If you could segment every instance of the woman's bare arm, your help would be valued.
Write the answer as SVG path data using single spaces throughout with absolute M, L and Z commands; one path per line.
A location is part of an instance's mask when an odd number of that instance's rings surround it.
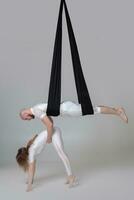
M 30 145 L 34 142 L 35 138 L 39 135 L 37 133 L 34 137 L 29 140 L 26 146 L 28 147 L 26 148 L 30 147 Z
M 26 191 L 28 192 L 32 190 L 32 185 L 35 173 L 36 161 L 32 162 L 34 163 L 29 163 L 28 170 L 28 181 L 27 190 Z

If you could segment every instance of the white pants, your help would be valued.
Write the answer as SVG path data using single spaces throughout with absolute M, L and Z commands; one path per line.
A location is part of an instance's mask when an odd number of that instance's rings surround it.
M 53 145 L 59 156 L 63 162 L 64 165 L 68 176 L 71 175 L 72 175 L 72 171 L 69 159 L 67 153 L 65 152 L 64 145 L 62 137 L 62 134 L 60 128 L 59 130 L 57 130 L 56 134 L 53 135 L 52 140 Z
M 63 116 L 67 116 L 65 115 L 70 116 L 82 116 L 82 113 L 81 104 L 71 101 L 63 101 L 60 106 L 60 115 Z M 95 106 L 93 107 L 94 113 L 95 114 L 96 114 L 101 112 L 101 108 L 99 106 Z
M 62 161 L 64 165 L 68 176 L 73 174 L 72 173 L 72 172 L 69 159 L 67 153 L 65 151 L 63 142 L 62 135 L 60 128 L 54 126 L 54 129 L 52 137 L 52 143 L 54 147 Z M 33 161 L 35 160 L 37 155 L 41 153 L 44 149 L 47 143 L 46 144 L 47 136 L 47 130 L 45 130 L 40 133 L 39 133 L 37 137 L 34 141 L 32 145 L 30 146 L 29 151 L 29 163 L 35 162 Z

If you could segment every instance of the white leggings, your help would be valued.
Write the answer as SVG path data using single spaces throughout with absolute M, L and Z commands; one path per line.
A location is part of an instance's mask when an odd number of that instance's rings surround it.
M 61 130 L 60 129 L 55 132 L 57 133 L 53 135 L 52 140 L 53 145 L 57 152 L 59 156 L 63 162 L 64 165 L 68 176 L 71 175 L 72 175 L 72 171 L 69 159 L 67 153 L 65 152 L 64 145 L 63 141 L 62 136 Z
M 72 173 L 72 172 L 69 159 L 67 153 L 65 151 L 63 142 L 62 135 L 61 131 L 59 127 L 55 127 L 54 125 L 53 131 L 54 129 L 52 137 L 52 143 L 54 147 L 62 161 L 64 165 L 68 176 L 73 174 Z M 45 147 L 47 143 L 46 144 L 47 136 L 47 130 L 45 130 L 38 134 L 38 135 L 33 144 L 30 146 L 29 151 L 29 163 L 32 163 L 35 159 L 38 154 L 40 154 Z

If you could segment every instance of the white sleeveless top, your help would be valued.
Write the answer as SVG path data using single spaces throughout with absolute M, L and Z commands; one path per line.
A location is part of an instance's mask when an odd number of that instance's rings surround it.
M 41 153 L 43 150 L 46 144 L 47 134 L 48 133 L 47 130 L 43 130 L 45 131 L 40 132 L 36 138 L 35 139 L 31 146 L 30 145 L 29 151 L 28 162 L 30 163 L 34 161 L 37 155 Z M 52 138 L 61 131 L 59 127 L 53 127 L 53 131 Z

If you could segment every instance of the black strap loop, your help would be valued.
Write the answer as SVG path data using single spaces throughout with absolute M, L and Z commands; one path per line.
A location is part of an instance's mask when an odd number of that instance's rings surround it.
M 53 58 L 51 74 L 49 90 L 48 104 L 47 111 L 47 115 L 52 116 L 56 116 L 60 115 L 60 111 L 61 91 L 61 64 L 62 44 L 62 18 L 63 4 L 64 6 L 67 25 L 71 51 L 72 60 L 74 75 L 76 87 L 77 91 L 78 101 L 81 105 L 82 111 L 82 115 L 93 114 L 94 114 L 92 103 L 90 98 L 86 84 L 83 73 L 80 60 L 78 49 L 75 37 L 72 26 L 71 21 L 68 10 L 65 0 L 61 0 L 59 15 L 57 27 L 55 42 Z
M 93 109 L 93 108 L 88 91 L 84 77 L 81 65 L 78 49 L 76 42 L 76 41 L 72 26 L 71 21 L 67 7 L 65 0 L 64 1 L 65 12 L 66 18 L 69 38 L 71 51 L 73 67 L 75 80 L 76 88 L 77 89 L 78 101 L 81 105 L 82 109 L 82 113 L 83 115 L 90 114 L 94 114 Z
M 62 20 L 63 4 L 63 0 L 61 0 L 59 14 L 57 26 L 57 30 L 56 33 L 54 49 L 53 56 L 52 65 L 50 81 L 49 88 L 48 103 L 47 110 L 46 112 L 48 116 L 57 116 L 60 114 L 60 110 L 61 92 L 61 70 L 62 46 Z

